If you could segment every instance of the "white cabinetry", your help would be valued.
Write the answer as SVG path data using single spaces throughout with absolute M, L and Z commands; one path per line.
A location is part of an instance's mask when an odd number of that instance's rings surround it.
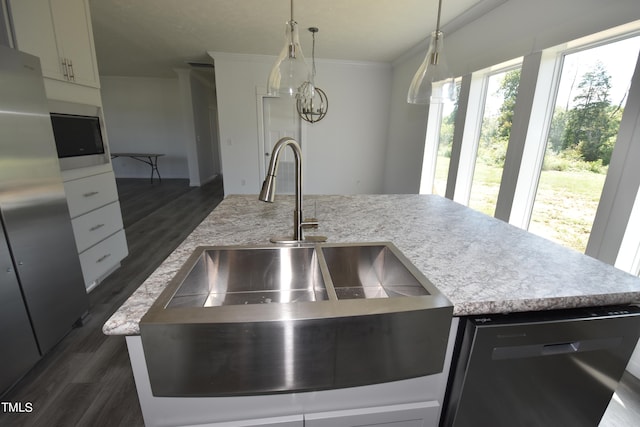
M 275 417 L 247 420 L 237 421 L 221 422 L 202 424 L 185 425 L 184 427 L 304 427 L 304 420 L 302 415 L 293 415 L 291 416 Z
M 65 182 L 65 189 L 69 206 L 70 216 L 74 218 L 82 214 L 96 209 L 109 203 L 117 201 L 118 197 L 114 176 L 112 172 L 107 172 Z
M 123 229 L 123 225 L 119 202 L 115 201 L 108 204 L 87 214 L 78 216 L 71 221 L 76 238 L 77 250 L 81 253 L 103 240 Z
M 46 77 L 99 88 L 99 79 L 93 39 L 93 35 L 89 9 L 88 0 L 10 0 L 9 4 L 15 37 L 16 47 L 20 50 L 40 57 L 43 74 Z
M 459 318 L 453 317 L 443 369 L 441 373 L 417 378 L 365 386 L 311 392 L 283 393 L 264 395 L 228 397 L 157 397 L 152 394 L 141 337 L 137 335 L 127 336 L 126 341 L 139 399 L 146 426 L 173 426 L 177 425 L 222 427 L 231 426 L 269 426 L 273 425 L 307 427 L 366 427 L 370 426 L 385 427 L 437 427 L 444 398 Z
M 14 35 L 15 48 L 39 57 L 43 73 L 46 92 L 52 112 L 97 116 L 103 121 L 101 110 L 102 103 L 99 88 L 99 77 L 95 52 L 89 5 L 89 0 L 7 0 L 8 9 Z M 114 176 L 107 156 L 101 165 L 62 171 L 70 214 L 86 288 L 90 290 L 109 273 L 117 268 L 128 252 Z M 109 153 L 104 122 L 102 128 L 106 153 Z
M 417 427 L 438 426 L 440 406 L 437 400 L 432 401 L 353 409 L 308 414 L 304 414 L 304 427 L 372 427 L 377 426 L 400 427 Z
M 440 408 L 438 401 L 422 402 L 342 410 L 276 417 L 201 424 L 190 424 L 188 427 L 301 427 L 430 427 L 437 427 L 439 418 Z
M 86 287 L 90 291 L 99 280 L 111 271 L 119 266 L 120 261 L 128 254 L 126 239 L 123 226 L 115 179 L 113 172 L 108 172 L 65 181 L 64 184 L 75 237 Z

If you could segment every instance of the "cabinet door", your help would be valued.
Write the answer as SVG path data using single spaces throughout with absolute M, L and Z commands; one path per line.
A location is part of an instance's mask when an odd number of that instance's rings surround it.
M 62 60 L 66 61 L 70 81 L 81 84 L 98 87 L 98 74 L 95 56 L 94 44 L 89 9 L 87 0 L 50 0 L 53 24 L 55 31 L 59 54 Z
M 88 290 L 92 289 L 93 282 L 99 279 L 115 267 L 121 261 L 127 256 L 128 252 L 125 231 L 121 230 L 115 234 L 86 250 L 79 255 L 82 271 L 86 286 Z
M 268 418 L 222 422 L 217 422 L 202 424 L 192 424 L 183 427 L 303 427 L 303 415 L 290 415 L 292 416 L 272 417 Z
M 393 405 L 377 407 L 362 408 L 316 413 L 305 414 L 305 427 L 371 427 L 375 426 L 396 427 L 437 427 L 440 410 L 440 404 L 436 401 Z
M 120 206 L 119 202 L 114 202 L 89 213 L 77 217 L 72 220 L 72 225 L 78 251 L 80 253 L 110 236 L 123 228 Z
M 16 46 L 18 50 L 40 57 L 43 75 L 47 77 L 64 80 L 62 65 L 59 59 L 58 47 L 56 43 L 56 36 L 52 20 L 49 0 L 10 0 L 9 4 L 11 19 L 15 35 Z
M 116 201 L 118 198 L 117 188 L 113 172 L 101 173 L 103 174 L 94 175 L 79 179 L 65 182 L 64 186 L 71 218 L 75 218 L 78 216 Z

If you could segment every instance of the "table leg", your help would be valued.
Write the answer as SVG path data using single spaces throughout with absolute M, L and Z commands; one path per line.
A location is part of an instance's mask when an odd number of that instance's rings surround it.
M 161 177 L 157 166 L 157 162 L 158 156 L 153 156 L 153 160 L 151 155 L 150 157 L 149 155 L 149 160 L 151 167 L 151 183 L 153 183 L 153 178 L 154 170 L 156 174 L 157 174 L 159 182 L 161 182 Z

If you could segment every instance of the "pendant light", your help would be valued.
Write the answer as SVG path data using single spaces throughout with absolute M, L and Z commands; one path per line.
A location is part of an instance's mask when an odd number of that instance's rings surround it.
M 293 0 L 291 0 L 290 5 L 291 14 L 290 19 L 285 25 L 285 43 L 276 61 L 271 70 L 268 80 L 268 94 L 272 96 L 294 96 L 298 94 L 303 83 L 309 79 L 309 70 L 304 57 L 299 40 L 297 23 L 294 19 L 293 10 Z
M 316 27 L 311 27 L 307 29 L 312 33 L 312 69 L 309 81 L 304 82 L 297 97 L 296 106 L 299 116 L 304 120 L 310 123 L 314 123 L 323 119 L 326 115 L 328 108 L 328 99 L 326 93 L 321 89 L 315 85 L 316 68 L 315 65 L 315 34 L 320 30 Z
M 429 48 L 425 58 L 415 74 L 410 86 L 407 97 L 407 102 L 411 104 L 427 104 L 434 102 L 448 100 L 453 100 L 454 92 L 454 85 L 448 70 L 446 60 L 443 54 L 443 34 L 440 30 L 440 25 L 442 0 L 439 0 L 437 15 L 437 22 L 436 29 L 431 35 Z M 432 83 L 445 80 L 451 80 L 444 85 L 442 98 L 432 98 Z

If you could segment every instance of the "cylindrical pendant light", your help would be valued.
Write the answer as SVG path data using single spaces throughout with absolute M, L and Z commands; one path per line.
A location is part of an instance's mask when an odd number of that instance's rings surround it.
M 274 96 L 296 96 L 303 83 L 309 80 L 309 69 L 305 60 L 299 40 L 298 28 L 293 16 L 293 0 L 291 0 L 291 16 L 289 21 L 285 25 L 285 43 L 277 59 L 270 72 L 268 80 L 268 94 Z
M 418 69 L 414 76 L 407 95 L 407 102 L 413 104 L 429 104 L 432 100 L 432 83 L 447 80 L 451 78 L 443 52 L 443 34 L 440 30 L 440 23 L 442 0 L 439 0 L 437 19 L 436 31 L 432 32 L 428 51 L 424 60 Z M 446 91 L 447 96 L 453 96 L 448 92 L 453 92 L 451 84 Z

